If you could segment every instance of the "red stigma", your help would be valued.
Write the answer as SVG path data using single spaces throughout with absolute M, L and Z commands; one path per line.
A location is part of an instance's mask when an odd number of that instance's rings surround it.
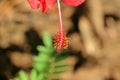
M 61 51 L 61 48 L 66 49 L 68 48 L 69 40 L 65 35 L 64 33 L 62 39 L 61 38 L 62 35 L 59 33 L 57 34 L 56 35 L 53 40 L 54 46 L 56 47 L 56 51 L 59 52 Z M 62 41 L 62 42 L 61 43 L 61 41 Z

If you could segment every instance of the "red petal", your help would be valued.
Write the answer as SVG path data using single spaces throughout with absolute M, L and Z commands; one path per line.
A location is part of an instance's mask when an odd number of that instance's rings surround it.
M 56 1 L 57 0 L 41 0 L 42 6 L 42 12 L 45 12 L 49 9 L 47 8 L 51 8 L 54 4 Z
M 40 0 L 42 5 L 42 12 L 46 12 L 48 8 L 45 0 Z
M 71 6 L 77 6 L 82 4 L 85 0 L 63 0 L 63 2 Z
M 46 0 L 47 7 L 50 8 L 52 7 L 57 0 Z
M 37 8 L 41 7 L 41 2 L 38 0 L 27 0 L 30 5 L 32 9 L 39 9 Z

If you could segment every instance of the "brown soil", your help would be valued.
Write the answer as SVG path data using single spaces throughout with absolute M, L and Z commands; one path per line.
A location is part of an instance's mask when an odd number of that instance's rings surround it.
M 86 0 L 86 2 L 82 5 L 78 7 L 71 7 L 62 3 L 62 15 L 63 19 L 64 29 L 67 35 L 70 39 L 70 43 L 69 46 L 68 51 L 72 56 L 67 60 L 66 61 L 71 64 L 74 65 L 69 68 L 67 72 L 60 75 L 58 77 L 62 78 L 62 80 L 120 80 L 120 66 L 119 62 L 120 58 L 120 7 L 120 0 Z M 41 46 L 42 42 L 41 38 L 45 31 L 53 37 L 58 31 L 59 24 L 58 19 L 57 4 L 55 4 L 51 9 L 50 8 L 46 14 L 42 13 L 40 9 L 38 10 L 32 10 L 29 6 L 27 2 L 27 0 L 0 0 L 0 80 L 5 80 L 7 76 L 8 77 L 11 77 L 17 74 L 17 71 L 22 68 L 22 69 L 27 70 L 32 67 L 32 58 L 31 60 L 32 55 L 37 55 L 36 46 L 40 44 Z

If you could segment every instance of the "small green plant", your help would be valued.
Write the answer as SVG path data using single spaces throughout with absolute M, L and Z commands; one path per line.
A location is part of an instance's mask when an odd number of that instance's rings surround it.
M 27 74 L 24 70 L 20 70 L 19 72 L 19 76 L 9 80 L 61 80 L 58 78 L 51 77 L 54 76 L 54 74 L 59 74 L 65 71 L 68 66 L 68 64 L 63 64 L 60 62 L 64 60 L 69 57 L 67 56 L 69 55 L 66 55 L 64 50 L 63 50 L 59 53 L 58 54 L 53 46 L 52 38 L 47 34 L 44 34 L 43 39 L 44 46 L 41 45 L 37 47 L 38 52 L 39 52 L 37 56 L 33 56 L 33 69 L 32 67 L 29 77 Z

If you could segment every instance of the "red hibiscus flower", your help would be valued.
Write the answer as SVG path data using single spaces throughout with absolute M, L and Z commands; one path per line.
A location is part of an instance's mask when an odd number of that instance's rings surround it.
M 64 30 L 62 20 L 61 10 L 60 6 L 60 2 L 61 0 L 28 0 L 29 3 L 32 9 L 37 9 L 42 7 L 42 12 L 45 12 L 49 9 L 47 8 L 51 8 L 54 4 L 55 3 L 57 2 L 58 6 L 59 21 L 60 25 L 59 28 L 59 32 L 58 33 L 53 40 L 54 46 L 56 47 L 56 51 L 59 52 L 61 51 L 61 47 L 62 48 L 66 49 L 68 47 L 69 41 L 69 40 L 64 33 Z M 65 4 L 72 6 L 77 6 L 83 3 L 85 0 L 62 0 Z
M 57 0 L 27 0 L 29 3 L 32 9 L 35 9 L 42 8 L 42 12 L 45 12 L 49 9 L 47 8 L 51 8 L 54 4 L 55 2 L 56 4 Z M 77 6 L 83 3 L 85 0 L 61 0 L 66 4 L 72 6 Z

